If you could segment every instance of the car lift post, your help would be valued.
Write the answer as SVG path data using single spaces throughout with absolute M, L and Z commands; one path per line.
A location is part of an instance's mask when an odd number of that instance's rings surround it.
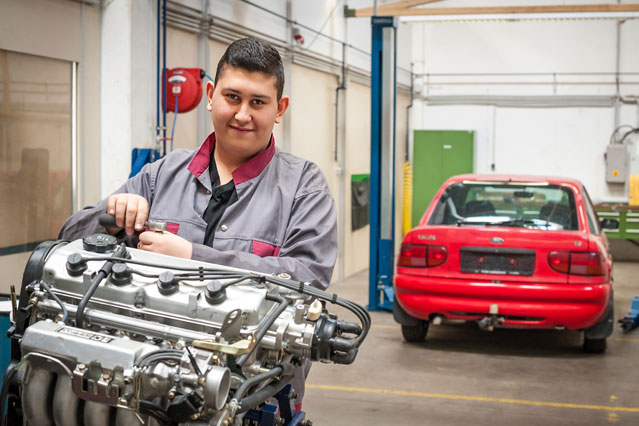
M 393 294 L 394 248 L 394 222 L 395 204 L 394 199 L 395 177 L 395 116 L 396 94 L 396 18 L 373 16 L 371 20 L 372 28 L 371 101 L 371 156 L 370 179 L 370 236 L 369 299 L 368 309 L 372 311 L 392 310 Z

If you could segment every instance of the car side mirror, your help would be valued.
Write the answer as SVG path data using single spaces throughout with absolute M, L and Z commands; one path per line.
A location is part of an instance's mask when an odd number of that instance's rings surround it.
M 608 218 L 601 220 L 600 224 L 603 229 L 606 229 L 615 230 L 619 228 L 619 221 L 616 219 L 611 219 Z

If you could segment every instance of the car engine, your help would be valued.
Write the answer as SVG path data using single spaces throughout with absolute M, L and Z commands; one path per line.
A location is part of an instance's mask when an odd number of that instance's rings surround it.
M 365 309 L 354 303 L 292 279 L 286 272 L 271 275 L 152 253 L 126 247 L 108 234 L 95 234 L 73 242 L 59 241 L 42 243 L 32 254 L 27 264 L 11 330 L 11 363 L 4 376 L 0 406 L 2 424 L 39 426 L 174 425 L 310 425 L 303 412 L 294 412 L 295 372 L 311 361 L 351 364 L 370 327 L 370 318 Z M 352 312 L 359 323 L 340 320 L 325 308 L 328 302 Z

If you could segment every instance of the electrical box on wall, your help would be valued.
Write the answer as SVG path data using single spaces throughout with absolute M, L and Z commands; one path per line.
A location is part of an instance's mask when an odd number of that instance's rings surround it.
M 605 156 L 606 162 L 606 183 L 625 183 L 628 175 L 628 150 L 626 145 L 622 144 L 610 144 L 607 148 Z

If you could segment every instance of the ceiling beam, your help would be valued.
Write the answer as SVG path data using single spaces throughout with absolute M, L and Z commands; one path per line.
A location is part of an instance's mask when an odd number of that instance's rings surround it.
M 444 0 L 404 0 L 381 4 L 378 4 L 378 16 L 380 11 L 388 9 L 400 9 L 409 8 L 422 5 L 438 2 Z M 367 7 L 354 10 L 356 14 L 355 16 L 358 17 L 357 13 L 368 14 L 364 16 L 373 16 L 374 7 Z
M 428 7 L 424 8 L 392 7 L 387 7 L 382 8 L 378 7 L 378 16 L 416 16 L 439 15 L 470 15 L 493 14 L 522 14 L 545 13 L 557 13 L 606 12 L 639 12 L 639 4 L 602 4 L 580 5 L 558 5 L 536 6 L 513 6 L 491 7 L 467 7 L 445 8 L 434 8 Z M 354 10 L 354 17 L 369 17 L 373 16 L 372 8 Z

